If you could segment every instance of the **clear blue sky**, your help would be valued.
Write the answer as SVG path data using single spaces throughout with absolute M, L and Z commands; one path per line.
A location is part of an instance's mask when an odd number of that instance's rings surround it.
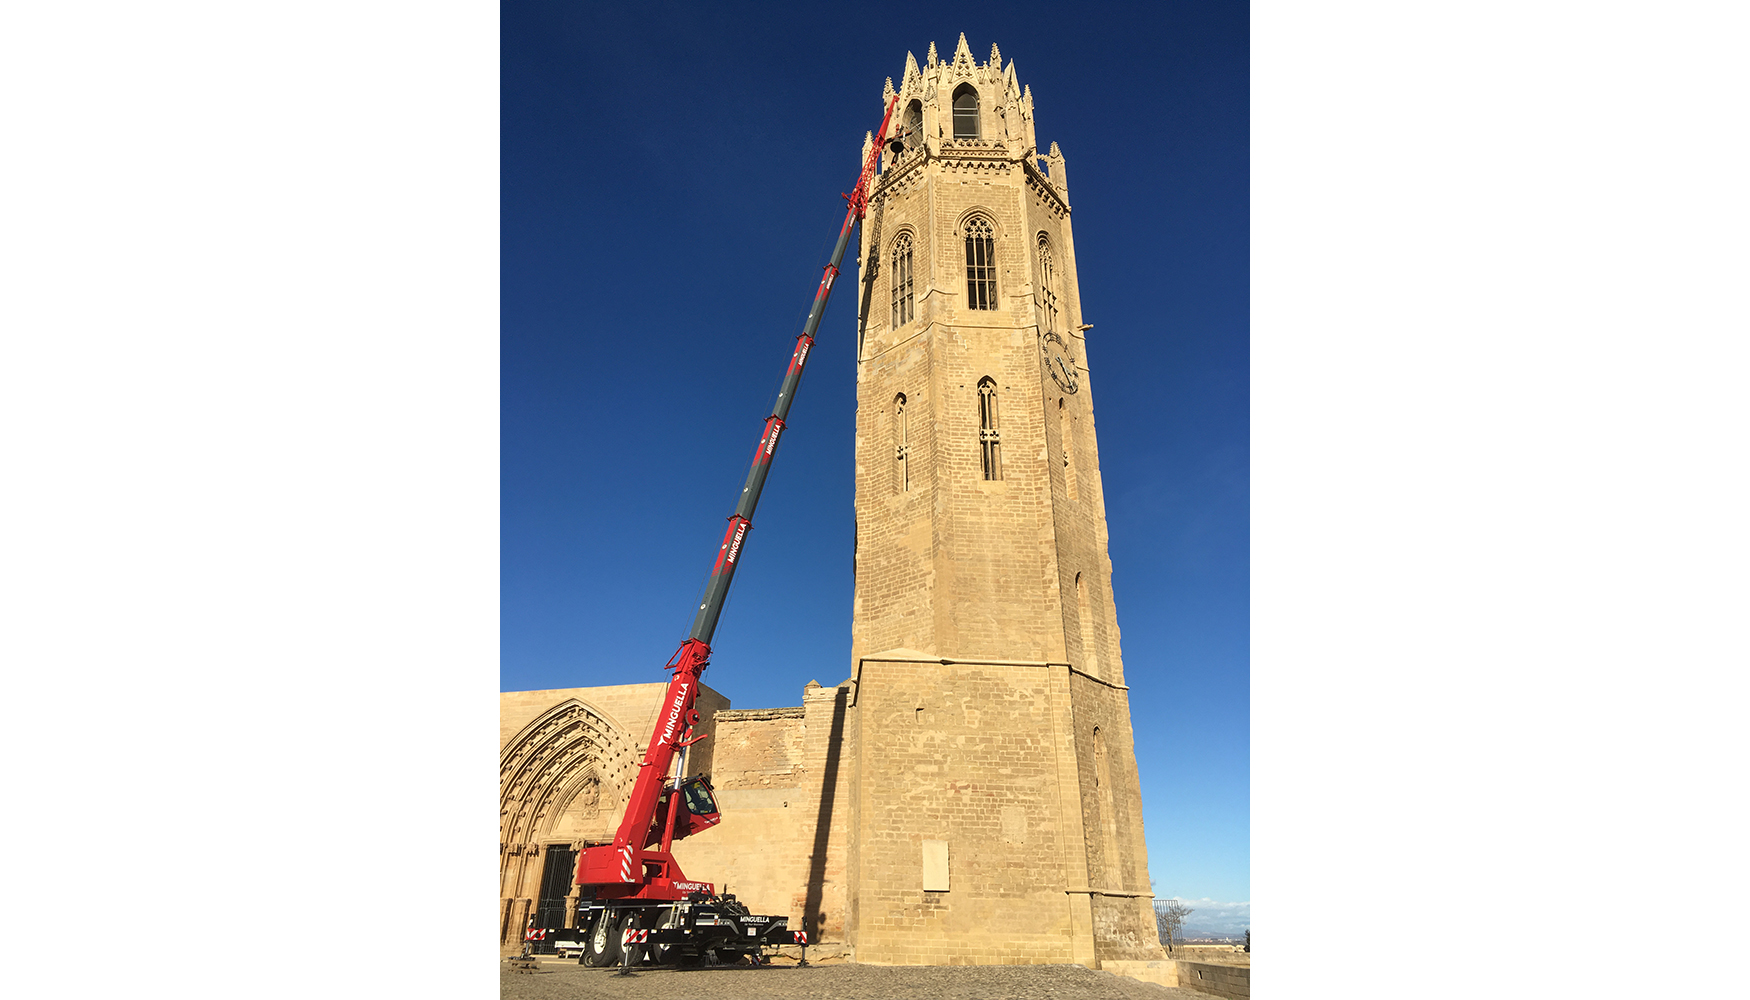
M 1107 504 L 1114 585 L 1143 789 L 1150 867 L 1159 895 L 1209 900 L 1191 926 L 1244 927 L 1249 896 L 1248 20 L 1244 3 L 1083 6 L 1066 21 L 1040 4 L 939 5 L 932 17 L 868 19 L 863 8 L 808 6 L 777 16 L 751 5 L 587 5 L 510 0 L 502 10 L 502 690 L 654 681 L 691 623 L 691 610 L 837 227 L 864 133 L 880 122 L 882 82 L 934 42 L 947 57 L 962 30 L 981 62 L 995 41 L 1033 91 L 1039 140 L 1061 144 L 1067 163 Z M 850 673 L 854 301 L 847 285 L 828 311 L 720 630 L 707 682 L 742 708 L 798 704 L 805 682 L 837 683 Z

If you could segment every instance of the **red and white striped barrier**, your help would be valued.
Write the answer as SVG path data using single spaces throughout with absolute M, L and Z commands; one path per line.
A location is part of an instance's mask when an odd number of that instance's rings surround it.
M 806 946 L 808 943 L 807 931 L 794 931 L 794 943 L 800 945 Z
M 623 937 L 622 944 L 624 946 L 636 943 L 641 944 L 647 943 L 650 931 L 647 929 L 634 929 L 628 928 L 623 931 Z
M 536 929 L 532 928 L 525 931 L 525 940 L 530 941 L 543 941 L 547 933 L 547 929 Z

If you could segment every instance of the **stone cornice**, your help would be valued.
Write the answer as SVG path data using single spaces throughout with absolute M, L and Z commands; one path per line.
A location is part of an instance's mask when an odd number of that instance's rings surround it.
M 860 684 L 860 675 L 864 665 L 869 662 L 926 663 L 948 666 L 958 665 L 977 666 L 1007 666 L 1040 668 L 1063 667 L 1070 673 L 1090 680 L 1115 690 L 1127 691 L 1129 686 L 1108 680 L 1082 670 L 1073 665 L 1059 661 L 1041 661 L 976 658 L 952 658 L 913 653 L 896 653 L 890 654 L 877 654 L 859 658 L 855 678 Z
M 772 719 L 803 718 L 806 710 L 801 706 L 758 709 L 736 710 L 720 710 L 714 713 L 714 719 L 719 722 L 751 721 Z
M 1063 196 L 1030 158 L 1023 158 L 1023 164 L 1029 188 L 1037 192 L 1064 215 L 1070 214 L 1070 207 Z
M 1006 144 L 999 140 L 965 139 L 949 139 L 945 138 L 940 140 L 940 158 L 1015 159 L 1008 153 Z
M 1070 215 L 1071 208 L 1062 194 L 1037 165 L 1032 155 L 1010 155 L 1004 143 L 992 140 L 945 140 L 940 140 L 941 152 L 934 152 L 926 146 L 901 158 L 878 177 L 871 198 L 882 196 L 909 185 L 928 163 L 939 162 L 948 167 L 973 168 L 1018 165 L 1022 167 L 1029 188 L 1039 194 L 1055 212 L 1061 215 Z

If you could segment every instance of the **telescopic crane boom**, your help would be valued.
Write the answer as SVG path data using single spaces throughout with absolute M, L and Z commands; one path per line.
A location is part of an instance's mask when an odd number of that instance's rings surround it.
M 838 238 L 817 290 L 771 414 L 767 419 L 736 510 L 732 513 L 690 633 L 666 667 L 674 672 L 631 796 L 613 844 L 586 848 L 579 857 L 576 883 L 593 889 L 596 899 L 679 901 L 697 892 L 712 893 L 711 883 L 688 882 L 670 852 L 671 841 L 716 824 L 720 818 L 707 785 L 679 774 L 669 780 L 676 752 L 699 739 L 691 734 L 700 717 L 694 703 L 711 651 L 710 644 L 745 545 L 747 534 L 791 406 L 856 222 L 863 217 L 897 98 L 890 102 L 851 194 Z M 658 808 L 666 797 L 667 807 L 659 821 Z

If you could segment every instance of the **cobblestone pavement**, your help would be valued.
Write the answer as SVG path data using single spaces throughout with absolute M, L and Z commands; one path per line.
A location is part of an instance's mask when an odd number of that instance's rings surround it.
M 501 973 L 501 1000 L 766 1000 L 790 998 L 828 998 L 832 1000 L 1156 1000 L 1211 1000 L 1210 995 L 1183 988 L 1170 988 L 1073 965 L 999 966 L 875 966 L 850 963 L 818 964 L 802 969 L 784 963 L 761 968 L 742 966 L 688 969 L 646 967 L 624 977 L 614 969 L 594 969 L 548 958 L 535 974 Z

